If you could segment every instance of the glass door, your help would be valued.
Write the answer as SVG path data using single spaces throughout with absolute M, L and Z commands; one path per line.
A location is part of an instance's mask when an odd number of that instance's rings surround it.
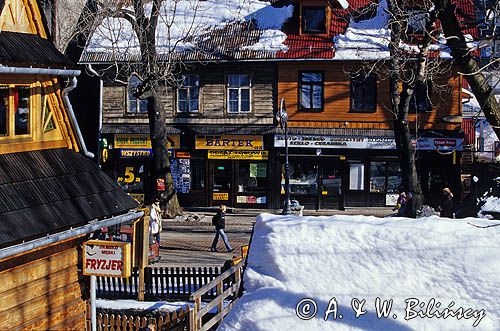
M 321 200 L 320 207 L 324 209 L 338 209 L 339 207 L 340 198 L 342 193 L 342 175 L 340 167 L 334 164 L 323 164 L 321 171 L 321 176 L 320 181 L 321 187 L 320 198 Z
M 214 160 L 212 163 L 212 192 L 211 196 L 212 206 L 216 206 L 222 204 L 233 206 L 232 181 L 233 176 L 232 165 L 232 161 L 224 160 Z

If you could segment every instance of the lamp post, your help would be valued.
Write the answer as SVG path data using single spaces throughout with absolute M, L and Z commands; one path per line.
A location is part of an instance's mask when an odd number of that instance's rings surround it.
M 284 207 L 282 213 L 283 215 L 287 215 L 291 214 L 290 201 L 289 171 L 288 146 L 288 125 L 287 127 L 288 116 L 287 112 L 284 98 L 282 98 L 280 104 L 280 109 L 277 115 L 277 119 L 280 124 L 280 127 L 284 130 L 285 142 L 285 184 L 285 198 Z

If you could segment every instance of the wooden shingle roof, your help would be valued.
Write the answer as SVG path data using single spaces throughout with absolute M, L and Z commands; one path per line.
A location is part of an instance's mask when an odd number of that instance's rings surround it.
M 123 191 L 119 187 L 115 182 L 101 171 L 95 163 L 80 154 L 68 149 L 50 149 L 0 155 L 0 247 L 9 246 L 16 243 L 29 240 L 76 226 L 85 224 L 92 220 L 100 219 L 125 213 L 131 209 L 137 207 L 137 203 Z

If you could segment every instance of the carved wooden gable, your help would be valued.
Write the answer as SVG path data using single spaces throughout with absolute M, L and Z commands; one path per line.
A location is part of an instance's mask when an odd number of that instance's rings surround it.
M 46 39 L 46 35 L 38 5 L 35 0 L 6 0 L 0 16 L 0 26 L 2 31 L 6 31 L 22 33 L 37 34 Z

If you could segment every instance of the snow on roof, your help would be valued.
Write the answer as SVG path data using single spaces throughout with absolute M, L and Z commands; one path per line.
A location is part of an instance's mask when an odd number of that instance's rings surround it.
M 282 45 L 284 38 L 280 29 L 283 24 L 293 13 L 293 5 L 285 6 L 278 8 L 272 7 L 268 1 L 246 0 L 208 0 L 204 1 L 186 0 L 179 1 L 164 1 L 162 4 L 160 17 L 157 28 L 157 52 L 164 55 L 172 50 L 181 51 L 194 49 L 197 35 L 207 36 L 207 32 L 218 28 L 222 28 L 228 24 L 235 22 L 254 21 L 259 29 L 264 32 L 260 41 L 252 46 L 252 50 L 286 50 L 286 46 Z M 97 28 L 90 39 L 86 48 L 86 52 L 92 52 L 139 53 L 139 43 L 130 23 L 122 18 L 105 18 Z M 146 4 L 145 9 L 147 13 L 151 13 L 151 4 Z
M 394 218 L 380 218 L 359 216 L 304 217 L 263 214 L 257 217 L 244 280 L 245 292 L 218 330 L 224 331 L 245 330 L 259 331 L 288 330 L 500 330 L 500 240 L 500 227 L 480 228 L 472 226 L 468 222 L 478 225 L 492 224 L 492 221 L 471 218 L 462 220 L 442 219 L 436 216 L 418 219 Z M 413 316 L 417 311 L 442 312 L 449 307 L 452 312 L 468 309 L 467 318 L 424 318 Z M 377 318 L 375 306 L 377 299 L 394 301 L 388 318 Z M 351 305 L 354 298 L 366 300 L 362 310 L 367 312 L 356 319 Z M 317 308 L 315 317 L 303 321 L 297 316 L 310 317 L 314 311 L 313 302 L 301 301 L 306 298 L 314 300 Z M 329 303 L 331 309 L 338 308 L 336 316 L 332 311 L 324 320 Z M 417 299 L 423 308 L 413 306 Z
M 356 22 L 352 19 L 345 33 L 334 37 L 335 51 L 335 59 L 344 60 L 376 60 L 389 58 L 389 50 L 390 32 L 388 28 L 389 16 L 387 9 L 387 0 L 381 0 L 377 7 L 377 14 L 372 18 Z

